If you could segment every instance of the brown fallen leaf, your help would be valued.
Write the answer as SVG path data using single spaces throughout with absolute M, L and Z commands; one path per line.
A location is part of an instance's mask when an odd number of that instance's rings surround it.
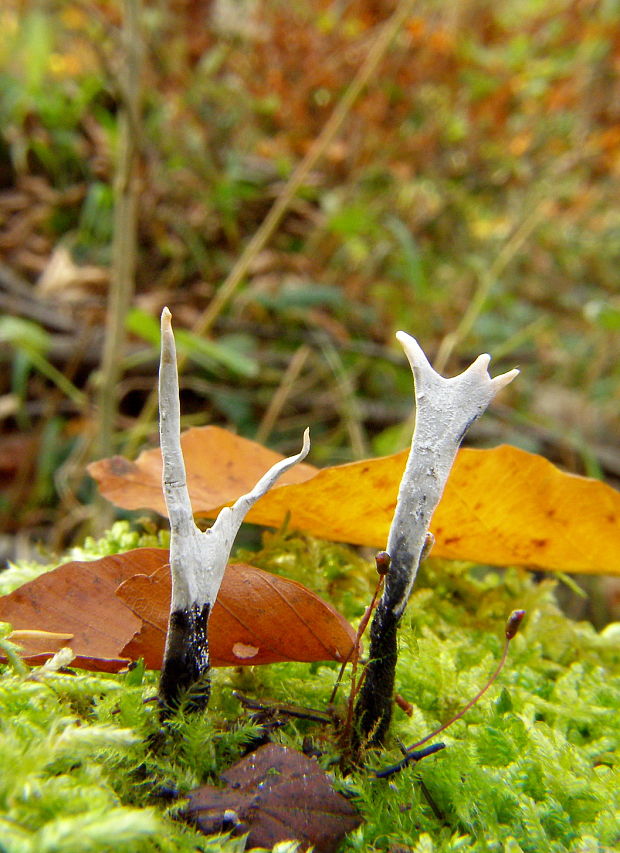
M 199 494 L 201 503 L 213 507 L 233 502 L 240 496 L 252 490 L 262 475 L 274 464 L 285 457 L 280 454 L 219 427 L 207 426 L 189 429 L 182 434 L 181 443 L 187 471 L 187 484 L 191 496 Z M 162 488 L 162 462 L 160 448 L 155 448 L 141 453 L 135 462 L 116 456 L 90 463 L 87 470 L 96 481 L 105 497 L 117 506 L 152 509 L 163 515 L 167 515 Z M 306 463 L 299 463 L 280 477 L 279 484 L 289 484 L 302 482 L 317 473 L 318 469 Z
M 162 660 L 170 597 L 170 581 L 167 550 L 144 548 L 92 561 L 68 563 L 0 598 L 0 619 L 23 633 L 17 639 L 28 662 L 39 664 L 68 644 L 76 653 L 75 666 L 96 671 L 117 672 L 130 661 L 143 657 L 148 668 L 159 669 Z M 209 640 L 212 666 L 272 663 L 276 661 L 341 660 L 350 653 L 355 635 L 349 623 L 329 605 L 300 584 L 243 564 L 231 564 L 227 568 L 209 626 Z
M 121 655 L 122 648 L 141 627 L 141 621 L 124 605 L 119 606 L 115 592 L 121 582 L 138 571 L 152 571 L 161 566 L 164 552 L 160 549 L 141 549 L 132 553 L 135 557 L 120 554 L 93 561 L 73 561 L 43 575 L 0 598 L 0 620 L 10 622 L 14 629 L 33 630 L 73 635 L 73 640 L 47 638 L 45 649 L 41 647 L 42 637 L 33 642 L 24 637 L 18 642 L 24 650 L 26 660 L 32 664 L 41 664 L 64 646 L 71 646 L 76 654 L 74 665 L 89 670 L 115 672 L 127 665 L 128 660 Z
M 259 846 L 270 849 L 280 841 L 295 840 L 301 842 L 303 851 L 313 846 L 317 853 L 333 853 L 345 834 L 360 825 L 362 819 L 347 799 L 334 790 L 327 776 L 315 761 L 294 750 L 271 743 L 261 747 L 234 765 L 220 776 L 228 788 L 218 788 L 207 785 L 189 792 L 189 804 L 182 814 L 207 835 L 229 830 L 236 835 L 248 832 L 247 848 Z
M 430 527 L 436 538 L 433 555 L 496 565 L 520 565 L 547 570 L 617 574 L 620 570 L 617 555 L 620 551 L 620 493 L 600 481 L 563 472 L 542 457 L 505 445 L 489 450 L 461 449 Z M 261 498 L 246 518 L 249 522 L 278 527 L 288 516 L 291 526 L 321 538 L 380 548 L 385 545 L 408 452 L 323 469 L 313 474 L 309 465 L 294 470 L 303 481 L 275 487 Z M 240 471 L 264 451 L 258 444 L 238 437 L 230 444 L 224 430 L 190 429 L 184 449 L 188 471 L 190 495 L 196 515 L 215 517 L 222 506 L 242 495 L 251 478 L 238 481 Z M 126 509 L 150 508 L 165 514 L 159 479 L 159 449 L 144 452 L 135 463 L 125 462 L 131 477 L 126 478 L 118 461 L 103 460 L 89 467 L 103 495 Z M 214 464 L 219 474 L 210 476 Z
M 299 661 L 342 660 L 349 655 L 356 635 L 347 621 L 332 607 L 299 583 L 268 573 L 248 564 L 228 564 L 209 625 L 209 648 L 213 666 L 266 664 L 281 661 Z M 166 565 L 150 575 L 137 575 L 122 583 L 117 593 L 122 600 L 143 622 L 145 627 L 123 648 L 123 653 L 135 658 L 143 656 L 148 667 L 158 668 L 162 658 L 170 603 L 170 574 Z

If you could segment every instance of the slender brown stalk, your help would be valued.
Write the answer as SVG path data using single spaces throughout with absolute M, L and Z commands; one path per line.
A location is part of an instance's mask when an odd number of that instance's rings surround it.
M 337 692 L 342 680 L 346 666 L 352 661 L 351 696 L 348 706 L 352 706 L 352 700 L 357 692 L 355 683 L 357 666 L 359 661 L 361 639 L 365 631 L 373 611 L 376 606 L 378 598 L 383 586 L 383 578 L 380 578 L 378 582 L 370 604 L 366 609 L 357 630 L 355 641 L 350 652 L 345 659 L 342 664 L 331 694 L 328 703 L 330 705 L 334 702 Z
M 462 717 L 470 708 L 474 706 L 493 684 L 496 680 L 504 666 L 506 661 L 511 641 L 518 631 L 525 614 L 525 610 L 515 610 L 510 615 L 507 622 L 505 630 L 505 641 L 502 656 L 495 670 L 485 684 L 471 700 L 455 715 L 445 723 L 417 742 L 407 748 L 406 753 L 416 750 L 431 739 L 435 737 Z

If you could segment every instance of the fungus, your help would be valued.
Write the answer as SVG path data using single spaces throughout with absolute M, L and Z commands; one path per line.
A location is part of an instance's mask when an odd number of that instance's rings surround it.
M 492 379 L 488 373 L 489 355 L 480 355 L 466 371 L 453 378 L 444 378 L 433 369 L 416 340 L 403 331 L 395 335 L 403 347 L 413 372 L 416 409 L 415 425 L 410 452 L 399 490 L 396 508 L 389 533 L 386 550 L 391 560 L 383 592 L 371 625 L 370 634 L 369 662 L 355 708 L 351 747 L 353 756 L 357 756 L 363 747 L 381 744 L 387 733 L 391 718 L 397 650 L 397 628 L 411 594 L 419 565 L 428 550 L 427 539 L 431 518 L 442 494 L 460 444 L 469 427 L 486 409 L 497 392 L 510 383 L 520 372 L 515 369 Z
M 178 706 L 183 695 L 189 693 L 191 700 L 188 706 L 195 710 L 205 709 L 209 696 L 209 681 L 208 620 L 217 596 L 235 537 L 246 515 L 259 498 L 267 492 L 281 475 L 306 457 L 310 449 L 309 430 L 304 433 L 302 451 L 273 465 L 250 492 L 242 496 L 230 507 L 223 508 L 211 528 L 201 531 L 194 522 L 180 439 L 180 403 L 175 341 L 171 325 L 171 312 L 164 307 L 161 317 L 161 352 L 159 382 L 160 439 L 163 464 L 163 489 L 170 522 L 170 566 L 172 582 L 172 596 L 158 696 L 167 711 Z

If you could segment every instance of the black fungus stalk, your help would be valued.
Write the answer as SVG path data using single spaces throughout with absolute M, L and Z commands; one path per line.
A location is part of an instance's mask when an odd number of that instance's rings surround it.
M 373 746 L 383 743 L 391 722 L 397 655 L 397 630 L 402 614 L 396 615 L 395 609 L 389 606 L 389 602 L 401 601 L 406 593 L 406 586 L 411 573 L 412 557 L 408 552 L 405 539 L 396 544 L 394 560 L 389 556 L 387 563 L 385 592 L 376 609 L 370 632 L 369 662 L 366 668 L 356 708 L 352 740 L 352 754 L 356 756 L 365 745 Z M 427 531 L 418 562 L 422 562 L 430 552 L 434 542 L 433 535 Z
M 211 607 L 206 603 L 201 609 L 197 606 L 176 610 L 170 613 L 167 633 L 165 653 L 159 682 L 159 697 L 165 709 L 172 710 L 178 706 L 182 697 L 186 697 L 188 710 L 195 711 L 204 710 L 208 702 L 210 693 L 208 639 L 208 621 Z M 200 692 L 192 689 L 196 684 L 200 684 Z
M 369 661 L 365 671 L 365 678 L 356 702 L 351 738 L 351 755 L 356 756 L 366 747 L 383 743 L 391 722 L 397 655 L 397 629 L 399 621 L 382 600 L 377 607 L 370 631 Z

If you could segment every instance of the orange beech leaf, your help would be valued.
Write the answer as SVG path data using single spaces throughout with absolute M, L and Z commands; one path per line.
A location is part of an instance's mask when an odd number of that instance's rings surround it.
M 240 496 L 252 490 L 262 475 L 274 464 L 285 457 L 280 454 L 219 427 L 208 426 L 189 429 L 182 434 L 181 443 L 187 471 L 187 484 L 191 496 L 198 495 L 203 506 L 214 507 L 233 502 Z M 88 467 L 89 472 L 99 485 L 101 493 L 115 505 L 130 509 L 152 509 L 165 516 L 167 512 L 162 489 L 162 461 L 160 449 L 156 448 L 141 453 L 135 462 L 116 456 L 91 463 Z M 318 469 L 306 463 L 300 463 L 281 476 L 280 485 L 303 482 L 317 473 Z
M 64 646 L 70 646 L 77 656 L 72 665 L 96 671 L 117 672 L 131 660 L 143 656 L 149 668 L 158 669 L 162 661 L 170 597 L 170 581 L 167 549 L 143 548 L 95 560 L 68 563 L 26 584 L 0 599 L 0 621 L 10 622 L 15 630 L 11 638 L 24 649 L 24 657 L 29 663 L 40 664 Z M 246 565 L 231 565 L 227 567 L 209 625 L 209 641 L 212 666 L 268 663 L 279 661 L 341 660 L 350 653 L 355 635 L 347 621 L 328 604 L 300 584 Z
M 620 570 L 620 493 L 600 481 L 562 472 L 545 458 L 505 445 L 489 450 L 463 449 L 458 453 L 441 500 L 430 525 L 436 539 L 432 555 L 501 566 L 518 565 L 547 570 L 618 574 Z M 290 513 L 290 526 L 320 537 L 375 547 L 385 547 L 407 452 L 392 456 L 324 469 L 306 483 L 275 489 L 262 498 L 246 518 L 255 523 L 277 525 Z M 191 495 L 197 512 L 201 512 L 199 497 Z
M 465 450 L 460 453 L 449 479 L 444 496 L 433 518 L 433 531 L 441 544 L 441 555 L 451 559 L 466 559 L 498 565 L 521 565 L 540 569 L 573 572 L 618 574 L 620 570 L 620 493 L 602 481 L 563 472 L 543 457 L 504 444 L 492 451 Z
M 497 565 L 522 565 L 546 570 L 617 574 L 620 570 L 620 494 L 603 482 L 563 472 L 542 457 L 507 445 L 488 450 L 460 449 L 442 499 L 430 525 L 436 539 L 433 555 Z M 245 520 L 263 525 L 278 526 L 289 516 L 291 526 L 321 538 L 380 548 L 385 546 L 408 452 L 317 470 L 302 464 L 287 474 L 290 485 L 277 486 L 259 500 Z M 230 444 L 225 430 L 210 428 L 188 430 L 183 439 L 190 494 L 196 516 L 215 517 L 222 506 L 235 500 L 279 456 L 272 454 L 257 471 L 256 461 L 265 451 L 258 443 L 236 437 Z M 136 463 L 124 462 L 131 475 L 126 479 L 117 460 L 103 460 L 89 467 L 103 496 L 126 509 L 150 508 L 165 514 L 160 482 L 160 451 L 156 449 L 142 453 Z M 246 475 L 246 466 L 252 466 L 250 475 Z
M 344 660 L 350 653 L 356 635 L 347 621 L 328 604 L 301 584 L 244 564 L 231 563 L 227 567 L 209 624 L 209 652 L 213 666 L 268 664 L 280 661 L 303 661 Z M 149 575 L 137 575 L 122 583 L 116 594 L 144 622 L 144 627 L 122 651 L 132 658 L 144 657 L 149 668 L 158 668 L 162 660 L 171 593 L 170 574 L 166 565 Z

